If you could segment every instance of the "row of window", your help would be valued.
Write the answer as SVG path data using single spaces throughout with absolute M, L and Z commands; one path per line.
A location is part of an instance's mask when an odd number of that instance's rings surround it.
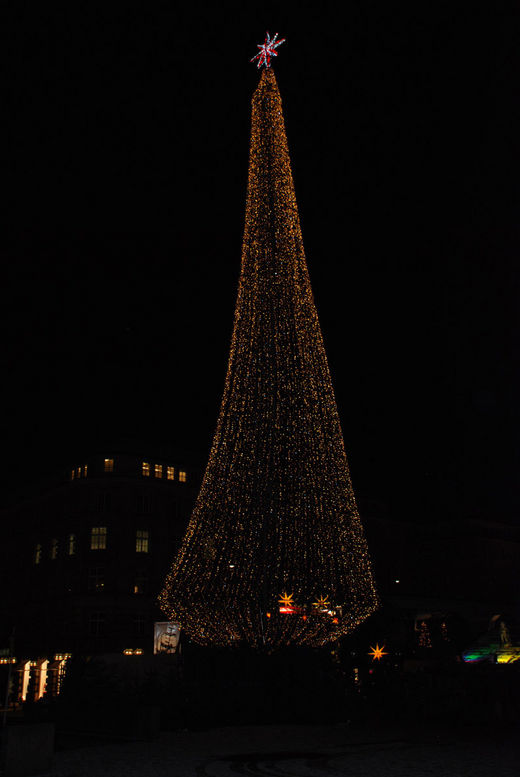
M 153 464 L 153 471 L 155 478 L 162 479 L 164 474 L 166 474 L 166 479 L 171 481 L 175 480 L 175 468 L 172 466 L 163 467 L 163 464 Z M 71 469 L 71 480 L 87 477 L 88 469 L 88 464 Z M 114 458 L 104 458 L 104 473 L 110 473 L 114 471 Z M 145 477 L 150 477 L 151 473 L 151 463 L 143 461 L 141 465 L 141 474 Z M 187 473 L 183 470 L 178 470 L 178 481 L 183 483 L 187 482 Z
M 88 467 L 88 465 L 84 465 L 83 467 L 78 467 L 74 469 L 71 470 L 71 480 L 74 480 L 76 478 L 81 478 L 82 476 L 85 478 L 87 477 Z
M 91 636 L 105 636 L 106 632 L 106 627 L 107 621 L 106 614 L 102 612 L 94 612 L 89 617 L 89 632 Z M 144 615 L 137 614 L 132 618 L 133 632 L 134 636 L 144 636 L 147 621 Z
M 144 462 L 143 460 L 141 470 L 143 477 L 150 477 L 151 473 L 151 466 L 149 462 Z M 153 469 L 155 478 L 162 479 L 163 477 L 163 465 L 159 464 L 154 464 L 154 469 Z M 175 480 L 175 468 L 172 466 L 166 466 L 166 479 L 171 480 Z M 184 470 L 179 470 L 178 475 L 178 481 L 185 483 L 187 480 L 187 474 Z
M 105 567 L 92 567 L 88 569 L 87 578 L 87 587 L 89 591 L 98 591 L 100 592 L 105 590 Z M 132 590 L 134 594 L 142 594 L 146 593 L 148 578 L 144 570 L 138 570 L 135 575 Z
M 92 527 L 90 533 L 90 550 L 105 550 L 107 547 L 107 527 Z M 150 531 L 138 528 L 135 538 L 135 551 L 138 553 L 148 553 L 149 549 Z M 77 550 L 77 538 L 75 533 L 69 534 L 65 543 L 65 555 L 74 556 Z M 59 539 L 54 537 L 51 541 L 49 556 L 53 560 L 57 559 L 59 547 Z M 42 543 L 35 546 L 34 563 L 38 564 L 42 561 L 43 549 Z
M 97 494 L 97 499 L 93 499 L 90 505 L 92 511 L 103 512 L 114 510 L 125 510 L 132 509 L 129 504 L 128 494 L 122 494 L 120 495 L 109 492 L 104 492 Z M 136 496 L 137 506 L 134 502 L 134 509 L 140 513 L 151 513 L 155 509 L 161 509 L 161 500 L 154 501 L 152 494 L 140 494 Z

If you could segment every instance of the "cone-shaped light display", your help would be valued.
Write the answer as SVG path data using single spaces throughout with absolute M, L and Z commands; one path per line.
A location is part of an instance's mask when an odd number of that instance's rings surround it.
M 158 600 L 165 613 L 199 643 L 221 645 L 245 643 L 269 649 L 292 644 L 318 646 L 349 632 L 377 608 L 377 598 L 367 548 L 353 493 L 335 399 L 305 259 L 279 91 L 273 70 L 263 69 L 252 103 L 252 126 L 245 225 L 241 271 L 229 362 L 219 419 L 202 486 L 183 541 Z

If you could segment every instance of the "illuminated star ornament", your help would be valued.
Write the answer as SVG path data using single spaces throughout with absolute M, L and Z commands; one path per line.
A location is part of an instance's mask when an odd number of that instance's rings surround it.
M 288 595 L 285 591 L 281 596 L 279 600 L 279 602 L 282 606 L 287 607 L 293 607 L 294 603 L 293 598 L 294 594 L 292 594 Z
M 377 642 L 375 647 L 370 647 L 370 652 L 367 654 L 372 656 L 372 660 L 380 660 L 384 655 L 388 655 L 388 653 L 384 651 L 385 645 L 380 648 Z
M 266 32 L 265 42 L 257 46 L 260 50 L 250 61 L 252 62 L 258 59 L 257 67 L 260 68 L 263 64 L 266 68 L 270 68 L 270 61 L 272 56 L 278 56 L 278 55 L 275 49 L 285 41 L 284 39 L 277 41 L 278 33 L 275 34 L 271 40 L 269 33 Z
M 325 596 L 321 596 L 317 598 L 317 600 L 313 602 L 313 606 L 319 608 L 328 608 L 330 604 L 329 599 Z
M 287 594 L 285 591 L 281 596 L 279 600 L 280 605 L 279 610 L 280 613 L 293 614 L 300 612 L 300 608 L 296 606 L 293 598 L 295 594 Z

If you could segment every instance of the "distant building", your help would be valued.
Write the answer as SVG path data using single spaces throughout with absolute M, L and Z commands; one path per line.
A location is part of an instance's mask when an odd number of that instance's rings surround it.
M 15 653 L 18 659 L 53 659 L 55 655 L 118 653 L 129 651 L 154 653 L 154 623 L 166 620 L 156 604 L 156 597 L 182 537 L 196 496 L 197 477 L 183 462 L 109 451 L 104 454 L 75 462 L 61 482 L 47 491 L 3 512 L 1 522 L 3 535 L 1 572 L 3 597 L 0 606 L 1 648 L 7 646 L 11 629 L 15 626 Z
M 108 451 L 73 464 L 57 483 L 0 513 L 0 688 L 10 664 L 14 680 L 13 700 L 38 699 L 46 689 L 57 694 L 68 656 L 109 654 L 148 655 L 158 651 L 175 652 L 179 637 L 178 626 L 166 622 L 155 601 L 185 530 L 198 491 L 200 474 L 180 460 Z M 432 524 L 396 521 L 387 517 L 384 505 L 361 498 L 360 509 L 374 566 L 376 582 L 383 604 L 402 614 L 420 648 L 443 638 L 453 616 L 465 618 L 475 635 L 484 631 L 496 613 L 516 614 L 516 595 L 520 557 L 520 525 L 476 518 Z M 14 626 L 14 651 L 10 644 Z
M 491 618 L 498 613 L 507 614 L 508 623 L 518 617 L 517 602 L 518 572 L 520 565 L 520 525 L 511 520 L 483 518 L 463 518 L 448 521 L 428 522 L 398 521 L 387 517 L 383 505 L 361 499 L 360 509 L 375 572 L 375 577 L 382 602 L 405 613 L 419 635 L 422 621 L 439 622 L 440 629 L 447 615 L 462 617 L 467 623 L 470 631 L 477 634 L 487 629 Z

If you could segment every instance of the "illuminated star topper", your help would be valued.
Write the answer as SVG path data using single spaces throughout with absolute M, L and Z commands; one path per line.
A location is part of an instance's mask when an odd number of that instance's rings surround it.
M 277 41 L 278 33 L 275 34 L 271 40 L 269 33 L 267 31 L 266 34 L 265 43 L 256 45 L 260 50 L 250 61 L 258 60 L 257 67 L 259 68 L 264 64 L 266 68 L 270 68 L 270 61 L 272 56 L 277 56 L 275 49 L 285 41 L 284 39 Z

